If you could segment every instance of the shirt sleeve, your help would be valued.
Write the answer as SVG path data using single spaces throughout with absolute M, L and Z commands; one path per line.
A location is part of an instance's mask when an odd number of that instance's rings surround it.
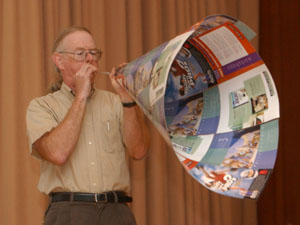
M 35 99 L 30 102 L 30 103 L 28 107 L 26 116 L 27 130 L 27 134 L 29 142 L 29 146 L 31 155 L 39 159 L 41 159 L 41 157 L 35 148 L 33 144 L 41 137 L 47 132 L 51 131 L 52 129 L 58 125 L 58 120 L 57 122 L 55 118 L 53 112 L 50 108 L 48 104 L 46 104 L 43 100 L 39 99 Z

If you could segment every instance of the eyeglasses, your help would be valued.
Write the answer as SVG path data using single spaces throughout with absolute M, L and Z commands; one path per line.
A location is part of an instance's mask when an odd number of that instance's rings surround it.
M 92 49 L 88 50 L 84 49 L 79 49 L 72 52 L 61 51 L 58 53 L 72 54 L 74 59 L 78 61 L 85 61 L 87 57 L 87 54 L 89 54 L 91 55 L 93 60 L 98 61 L 101 57 L 103 52 L 101 50 L 97 49 Z

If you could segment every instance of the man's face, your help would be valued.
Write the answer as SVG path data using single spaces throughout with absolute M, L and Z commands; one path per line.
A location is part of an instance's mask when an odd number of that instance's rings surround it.
M 61 65 L 60 69 L 65 83 L 72 88 L 74 87 L 74 76 L 85 63 L 89 63 L 97 67 L 98 67 L 98 63 L 97 60 L 93 59 L 91 55 L 89 54 L 86 55 L 86 59 L 83 61 L 79 61 L 75 59 L 74 59 L 72 54 L 60 54 L 61 60 Z M 64 52 L 74 52 L 78 50 L 87 50 L 96 49 L 96 45 L 94 40 L 90 34 L 84 31 L 77 31 L 67 35 L 64 39 L 63 38 L 61 51 Z M 91 82 L 93 83 L 95 78 L 95 74 L 93 74 Z

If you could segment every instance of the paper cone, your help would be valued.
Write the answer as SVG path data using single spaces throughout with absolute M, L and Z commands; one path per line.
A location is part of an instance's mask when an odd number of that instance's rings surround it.
M 257 199 L 272 171 L 275 162 L 279 137 L 278 135 L 279 103 L 276 88 L 270 73 L 263 61 L 249 42 L 256 35 L 253 31 L 240 21 L 228 16 L 220 15 L 214 15 L 205 18 L 178 36 L 131 62 L 117 74 L 126 78 L 126 87 L 146 115 L 153 123 L 167 142 L 171 145 L 179 160 L 190 175 L 206 187 L 218 193 L 233 197 Z

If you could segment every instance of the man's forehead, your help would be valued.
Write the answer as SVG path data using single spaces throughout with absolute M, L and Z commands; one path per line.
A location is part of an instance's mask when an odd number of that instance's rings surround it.
M 63 39 L 62 44 L 63 48 L 71 49 L 84 48 L 94 48 L 96 47 L 95 42 L 92 36 L 88 33 L 84 31 L 76 31 L 68 35 Z

